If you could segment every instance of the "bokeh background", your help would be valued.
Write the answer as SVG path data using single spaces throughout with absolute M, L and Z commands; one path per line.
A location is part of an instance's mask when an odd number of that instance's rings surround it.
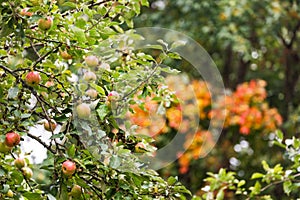
M 300 71 L 299 42 L 300 15 L 298 1 L 290 0 L 279 1 L 273 0 L 220 0 L 216 1 L 206 0 L 150 0 L 150 8 L 143 8 L 142 14 L 135 20 L 135 27 L 162 27 L 178 31 L 188 35 L 197 41 L 210 55 L 216 64 L 222 76 L 226 89 L 226 102 L 218 102 L 219 109 L 212 109 L 210 96 L 205 83 L 185 59 L 171 64 L 187 74 L 182 76 L 168 77 L 166 81 L 171 89 L 173 84 L 181 84 L 182 88 L 176 94 L 178 98 L 189 98 L 189 93 L 195 93 L 198 102 L 200 122 L 198 130 L 191 145 L 186 147 L 187 152 L 178 152 L 179 159 L 175 163 L 159 171 L 163 176 L 178 175 L 181 181 L 194 193 L 201 193 L 200 189 L 205 184 L 203 180 L 208 171 L 217 172 L 221 167 L 236 171 L 240 179 L 249 179 L 253 171 L 262 171 L 261 160 L 267 160 L 270 165 L 281 162 L 284 167 L 286 161 L 282 160 L 283 156 L 279 148 L 272 145 L 270 141 L 275 137 L 274 131 L 279 128 L 283 131 L 286 137 L 299 136 L 300 109 L 299 104 L 299 75 Z M 132 108 L 136 111 L 131 117 L 132 122 L 140 126 L 140 133 L 155 135 L 157 147 L 164 146 L 178 131 L 179 126 L 188 126 L 188 122 L 182 119 L 196 110 L 181 110 L 180 104 L 175 103 L 168 108 L 164 120 L 155 115 L 158 105 L 154 102 L 146 100 L 143 109 L 137 106 Z M 209 154 L 204 156 L 205 149 L 215 142 L 207 130 L 211 116 L 225 117 L 225 123 L 223 131 L 215 147 Z M 281 186 L 269 187 L 268 192 L 278 199 L 283 199 Z M 187 144 L 193 138 L 186 133 Z M 189 80 L 189 84 L 185 85 L 186 75 Z M 234 194 L 226 193 L 227 198 Z M 221 109 L 226 107 L 226 113 Z

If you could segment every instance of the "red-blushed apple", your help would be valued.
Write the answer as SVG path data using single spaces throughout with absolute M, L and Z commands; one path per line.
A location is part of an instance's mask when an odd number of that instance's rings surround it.
M 75 173 L 76 169 L 76 164 L 73 162 L 69 160 L 67 160 L 63 162 L 62 167 L 62 171 L 64 175 L 69 176 L 73 175 Z
M 33 175 L 33 172 L 31 168 L 27 167 L 24 167 L 20 170 L 22 170 L 22 172 L 26 179 L 30 179 Z
M 93 99 L 96 99 L 98 94 L 98 92 L 94 89 L 88 89 L 85 93 L 85 94 Z
M 44 123 L 44 129 L 50 132 L 55 130 L 57 126 L 56 122 L 53 120 L 50 121 L 50 123 L 46 120 Z
M 6 134 L 5 143 L 8 147 L 13 147 L 19 144 L 20 142 L 20 135 L 18 133 L 12 132 L 10 132 Z
M 119 99 L 120 96 L 118 92 L 114 91 L 111 91 L 108 95 L 108 101 L 113 101 Z
M 6 142 L 0 142 L 0 153 L 9 153 L 7 152 L 11 151 L 12 147 L 8 147 L 5 143 Z
M 46 30 L 50 29 L 53 23 L 52 19 L 49 17 L 45 18 L 47 19 L 43 18 L 39 19 L 38 22 L 38 27 L 42 30 Z
M 8 197 L 13 198 L 14 196 L 14 194 L 12 190 L 10 189 L 9 189 L 6 194 Z
M 79 199 L 82 193 L 82 189 L 81 186 L 77 185 L 74 185 L 71 190 L 70 195 L 75 198 L 77 199 L 78 197 Z
M 146 152 L 146 145 L 144 143 L 140 142 L 136 144 L 135 147 L 135 152 L 137 153 L 141 153 Z
M 83 78 L 85 81 L 95 81 L 97 78 L 96 74 L 94 72 L 88 71 L 84 73 Z
M 96 56 L 90 55 L 91 56 L 87 56 L 85 59 L 86 64 L 90 67 L 95 67 L 99 64 L 99 60 Z
M 19 157 L 17 158 L 16 158 L 14 162 L 15 166 L 19 169 L 23 169 L 21 168 L 25 167 L 26 163 L 24 158 L 20 157 Z
M 46 87 L 50 87 L 54 86 L 54 82 L 51 80 L 52 81 L 47 81 L 45 84 Z
M 35 86 L 39 84 L 41 81 L 41 77 L 39 73 L 40 72 L 32 71 L 28 73 L 25 78 L 25 82 L 29 85 L 31 86 Z
M 30 17 L 34 14 L 32 12 L 28 12 L 29 8 L 25 8 L 20 11 L 20 15 L 25 16 L 29 16 Z
M 72 56 L 66 51 L 60 51 L 60 54 L 63 59 L 67 60 L 72 59 Z
M 76 107 L 76 111 L 77 115 L 80 119 L 87 119 L 89 118 L 91 114 L 91 110 L 88 104 L 84 103 L 81 104 L 80 104 Z

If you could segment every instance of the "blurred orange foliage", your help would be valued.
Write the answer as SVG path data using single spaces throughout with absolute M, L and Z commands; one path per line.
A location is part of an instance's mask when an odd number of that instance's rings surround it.
M 189 133 L 189 120 L 194 115 L 198 115 L 200 120 L 211 120 L 209 119 L 220 120 L 225 119 L 224 128 L 230 129 L 233 126 L 239 126 L 239 134 L 247 135 L 255 131 L 259 131 L 262 133 L 268 133 L 274 130 L 282 124 L 282 119 L 276 108 L 270 108 L 266 101 L 267 93 L 265 88 L 267 83 L 262 80 L 253 80 L 238 85 L 235 91 L 225 96 L 225 101 L 217 101 L 215 107 L 211 109 L 211 96 L 206 83 L 202 81 L 195 80 L 190 83 L 184 77 L 176 76 L 169 76 L 166 80 L 169 90 L 174 92 L 180 103 L 172 103 L 169 107 L 165 107 L 165 116 L 158 114 L 157 112 L 160 102 L 153 100 L 153 97 L 149 97 L 143 100 L 143 106 L 133 105 L 132 108 L 134 112 L 129 115 L 131 122 L 139 126 L 137 133 L 149 135 L 153 137 L 172 131 L 176 131 L 186 134 L 186 139 L 184 146 L 186 150 L 184 153 L 178 152 L 179 163 L 180 167 L 180 173 L 186 173 L 189 168 L 190 160 L 197 159 L 206 153 L 206 149 L 215 144 L 214 138 L 210 132 L 204 129 L 200 121 L 197 133 Z

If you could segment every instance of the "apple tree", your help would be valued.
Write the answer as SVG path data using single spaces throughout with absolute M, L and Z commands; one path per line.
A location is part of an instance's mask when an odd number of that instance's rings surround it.
M 151 92 L 158 92 L 161 88 L 156 86 L 161 84 L 160 66 L 169 55 L 163 50 L 153 57 L 135 48 L 133 42 L 142 39 L 133 29 L 133 17 L 139 15 L 141 6 L 148 6 L 147 0 L 69 0 L 22 0 L 6 1 L 1 0 L 0 51 L 0 131 L 0 199 L 140 199 L 183 199 L 191 193 L 172 176 L 166 182 L 153 170 L 139 167 L 143 165 L 135 153 L 140 148 L 151 155 L 155 149 L 149 144 L 153 139 L 136 135 L 133 128 L 121 118 L 131 109 L 128 105 L 137 103 L 135 96 L 144 97 Z M 27 159 L 31 152 L 24 152 L 21 145 L 31 140 L 37 142 L 47 150 L 47 158 L 41 163 L 37 164 Z M 38 132 L 51 134 L 47 139 Z M 40 127 L 34 132 L 30 131 L 32 127 Z

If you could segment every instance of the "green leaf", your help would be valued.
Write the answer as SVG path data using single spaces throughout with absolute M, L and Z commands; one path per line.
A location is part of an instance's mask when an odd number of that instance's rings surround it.
M 62 133 L 58 134 L 55 134 L 50 137 L 50 139 L 54 139 L 63 137 L 65 135 Z
M 279 141 L 282 142 L 284 137 L 283 134 L 284 133 L 280 130 L 276 130 L 275 133 L 277 136 Z
M 69 156 L 69 157 L 73 158 L 75 155 L 76 147 L 75 149 L 75 144 L 73 144 L 68 148 L 67 152 Z
M 76 9 L 76 4 L 72 2 L 66 2 L 61 5 L 67 7 L 74 9 L 75 7 Z
M 240 187 L 246 184 L 246 181 L 245 180 L 241 180 L 241 182 L 240 180 L 237 186 Z
M 9 99 L 13 99 L 16 98 L 19 92 L 19 88 L 17 87 L 13 87 L 9 89 L 8 92 L 8 97 Z
M 177 177 L 171 177 L 173 176 L 169 177 L 167 180 L 167 183 L 170 185 L 174 185 L 178 180 L 177 181 Z
M 292 184 L 292 183 L 289 179 L 287 182 L 286 180 L 283 184 L 283 188 L 285 193 L 289 196 L 289 195 L 292 190 L 292 186 L 291 188 Z
M 254 173 L 253 173 L 251 177 L 251 179 L 256 179 L 264 177 L 264 174 L 260 173 L 256 173 L 258 172 Z
M 105 95 L 105 90 L 100 86 L 94 83 L 90 83 L 90 86 L 94 88 L 96 90 L 98 90 L 96 91 L 103 95 Z
M 110 159 L 109 165 L 113 168 L 115 169 L 119 167 L 121 165 L 121 161 L 119 157 L 115 155 L 113 155 Z
M 223 200 L 224 198 L 224 189 L 220 189 L 222 190 L 219 190 L 216 196 L 216 200 Z
M 23 194 L 23 196 L 29 199 L 39 200 L 43 200 L 44 199 L 41 194 L 35 193 L 27 192 Z
M 141 5 L 144 6 L 149 7 L 149 4 L 148 0 L 141 0 Z
M 262 162 L 262 165 L 265 171 L 269 171 L 270 169 L 270 168 L 266 161 L 264 159 Z
M 77 42 L 84 43 L 86 42 L 86 37 L 83 29 L 81 29 L 75 26 L 71 26 L 73 27 L 71 28 L 75 35 L 75 38 L 79 41 Z
M 98 109 L 96 110 L 98 115 L 99 116 L 101 120 L 105 120 L 104 119 L 107 115 L 109 113 L 109 109 L 107 105 L 103 104 L 104 105 L 100 105 Z
M 160 45 L 151 45 L 149 44 L 144 47 L 146 48 L 155 49 L 159 50 L 163 50 L 163 47 Z
M 160 70 L 167 73 L 176 75 L 176 74 L 180 73 L 180 71 L 176 69 L 173 69 L 169 67 L 163 67 L 165 68 L 160 68 Z
M 254 186 L 249 189 L 253 190 L 251 192 L 251 196 L 253 196 L 259 194 L 260 194 L 261 186 L 261 185 L 257 180 Z

